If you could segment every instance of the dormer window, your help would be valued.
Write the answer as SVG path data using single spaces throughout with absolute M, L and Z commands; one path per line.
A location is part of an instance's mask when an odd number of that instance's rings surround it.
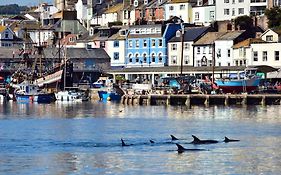
M 92 28 L 90 28 L 90 36 L 93 36 L 94 34 L 94 29 Z
M 119 33 L 120 36 L 125 36 L 126 35 L 126 31 L 124 30 L 120 30 Z
M 148 0 L 144 0 L 144 3 L 145 5 L 148 4 Z
M 134 6 L 137 7 L 138 5 L 138 0 L 134 0 Z
M 8 39 L 9 38 L 9 34 L 7 30 L 5 33 L 5 39 Z

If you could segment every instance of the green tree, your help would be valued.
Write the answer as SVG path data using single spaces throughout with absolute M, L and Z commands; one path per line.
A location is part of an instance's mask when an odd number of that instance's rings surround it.
M 235 27 L 236 29 L 239 25 L 240 27 L 240 29 L 243 30 L 249 30 L 253 28 L 253 20 L 250 16 L 246 16 L 247 15 L 243 16 L 240 16 L 235 19 Z
M 265 10 L 265 14 L 268 19 L 268 27 L 270 28 L 277 27 L 281 26 L 281 8 L 279 7 L 273 7 L 275 8 L 267 9 Z

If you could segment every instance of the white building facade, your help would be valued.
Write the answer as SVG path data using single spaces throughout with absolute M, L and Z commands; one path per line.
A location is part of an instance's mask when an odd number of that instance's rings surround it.
M 215 11 L 216 17 L 216 21 L 221 21 L 233 19 L 239 16 L 250 15 L 250 0 L 219 0 L 217 1 L 216 2 L 216 13 Z
M 192 21 L 192 4 L 188 1 L 190 0 L 184 0 L 180 1 L 172 1 L 168 2 L 164 5 L 165 11 L 165 20 L 168 20 L 173 17 L 176 16 L 180 18 L 186 23 L 191 23 Z
M 198 1 L 197 5 L 193 7 L 192 12 L 192 22 L 199 25 L 209 26 L 211 23 L 215 21 L 216 17 L 216 7 L 214 3 L 210 1 L 206 4 L 201 3 Z

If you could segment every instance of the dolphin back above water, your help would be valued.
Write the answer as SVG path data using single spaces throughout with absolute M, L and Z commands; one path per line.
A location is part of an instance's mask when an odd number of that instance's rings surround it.
M 180 140 L 178 138 L 173 135 L 170 135 L 172 140 Z
M 179 152 L 177 153 L 182 153 L 186 151 L 207 151 L 204 149 L 189 149 L 185 148 L 181 145 L 177 143 L 176 144 L 177 148 L 178 147 L 177 151 Z
M 193 144 L 211 144 L 218 143 L 218 141 L 216 140 L 201 140 L 197 137 L 193 135 L 192 136 L 194 140 L 190 143 Z
M 230 142 L 239 142 L 241 140 L 230 139 L 227 137 L 226 136 L 223 142 L 227 143 Z

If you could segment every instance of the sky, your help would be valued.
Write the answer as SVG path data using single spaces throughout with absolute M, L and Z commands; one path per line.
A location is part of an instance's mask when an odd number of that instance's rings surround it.
M 18 4 L 20 6 L 31 6 L 38 5 L 40 3 L 46 2 L 50 4 L 54 4 L 53 3 L 54 0 L 0 0 L 0 5 L 16 4 Z

